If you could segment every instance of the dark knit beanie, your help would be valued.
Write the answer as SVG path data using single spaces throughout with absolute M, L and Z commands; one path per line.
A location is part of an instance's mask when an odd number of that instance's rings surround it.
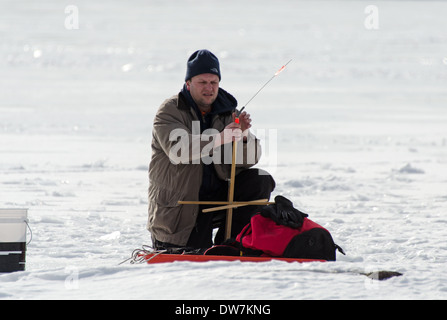
M 193 77 L 200 74 L 209 73 L 217 75 L 221 81 L 220 67 L 218 58 L 214 54 L 204 48 L 203 50 L 199 50 L 193 53 L 188 60 L 185 81 L 189 80 Z

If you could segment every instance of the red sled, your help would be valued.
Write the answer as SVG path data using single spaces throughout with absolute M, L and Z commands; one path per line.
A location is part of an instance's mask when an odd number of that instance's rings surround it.
M 234 256 L 212 255 L 179 254 L 170 254 L 156 253 L 152 253 L 144 256 L 144 258 L 147 262 L 149 264 L 166 263 L 170 263 L 178 261 L 198 262 L 219 261 L 229 261 L 252 262 L 264 262 L 275 261 L 296 262 L 300 263 L 311 262 L 324 262 L 327 260 L 313 259 L 302 259 L 292 258 L 272 257 L 262 256 L 258 257 L 248 256 Z

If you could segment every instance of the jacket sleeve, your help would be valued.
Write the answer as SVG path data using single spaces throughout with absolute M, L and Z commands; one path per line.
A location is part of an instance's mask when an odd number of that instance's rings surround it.
M 253 166 L 259 162 L 262 152 L 260 141 L 253 133 L 249 132 L 248 136 L 246 141 L 242 143 L 242 152 L 238 152 L 239 157 L 236 158 L 236 162 L 239 167 L 249 168 Z
M 237 143 L 236 156 L 236 173 L 254 166 L 259 162 L 262 152 L 260 140 L 252 133 L 250 131 L 246 141 L 241 141 Z M 214 150 L 213 159 L 221 158 L 221 162 L 214 161 L 214 166 L 219 177 L 224 180 L 229 179 L 231 174 L 232 152 L 233 148 L 232 144 L 226 144 L 221 146 L 219 150 Z M 232 119 L 230 116 L 225 123 L 228 124 Z
M 205 130 L 201 135 L 200 124 L 199 120 L 195 121 L 189 111 L 181 110 L 177 109 L 177 100 L 173 98 L 164 103 L 158 111 L 155 117 L 153 127 L 153 134 L 164 154 L 168 156 L 170 160 L 173 164 L 199 164 L 203 162 L 209 165 L 212 161 L 215 165 L 231 165 L 232 159 L 232 144 L 226 144 L 218 148 L 214 149 L 214 140 L 219 132 L 217 128 Z M 246 142 L 241 141 L 238 145 L 236 163 L 238 168 L 248 168 L 253 166 L 259 161 L 261 154 L 261 148 L 259 140 L 250 132 Z M 231 116 L 227 116 L 221 125 L 222 128 L 231 122 Z
M 187 111 L 180 111 L 177 107 L 177 103 L 175 99 L 171 99 L 163 104 L 158 111 L 155 117 L 153 127 L 153 137 L 157 140 L 160 147 L 173 164 L 201 164 L 200 159 L 205 155 L 212 154 L 213 138 L 213 134 L 200 134 L 200 121 L 194 121 L 187 115 Z

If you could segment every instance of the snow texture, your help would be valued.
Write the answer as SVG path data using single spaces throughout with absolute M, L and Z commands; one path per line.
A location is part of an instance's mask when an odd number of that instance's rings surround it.
M 447 215 L 447 84 L 447 3 L 442 1 L 373 1 L 379 18 L 375 29 L 364 25 L 371 13 L 365 13 L 366 1 L 183 1 L 73 1 L 74 8 L 55 0 L 36 1 L 0 1 L 0 208 L 28 208 L 33 237 L 27 251 L 26 271 L 0 274 L 0 299 L 296 299 L 447 299 Z M 243 263 L 227 262 L 120 265 L 135 249 L 152 243 L 145 227 L 147 216 L 147 195 L 152 119 L 159 104 L 182 88 L 187 57 L 201 47 L 211 50 L 221 59 L 222 87 L 235 95 L 241 107 L 288 59 L 294 59 L 246 109 L 252 116 L 254 133 L 265 133 L 264 161 L 258 166 L 270 171 L 278 183 L 274 195 L 283 194 L 315 221 L 331 231 L 336 242 L 347 252 L 334 263 Z M 389 269 L 405 275 L 377 282 L 355 273 Z

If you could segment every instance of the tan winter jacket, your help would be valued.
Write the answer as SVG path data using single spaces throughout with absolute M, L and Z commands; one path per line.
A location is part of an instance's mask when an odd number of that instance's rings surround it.
M 231 168 L 231 157 L 232 149 L 231 144 L 222 145 L 219 150 L 212 150 L 212 140 L 208 139 L 205 131 L 201 136 L 198 116 L 192 107 L 188 106 L 182 94 L 178 94 L 165 101 L 158 110 L 154 120 L 152 136 L 152 158 L 149 166 L 148 219 L 147 228 L 157 240 L 181 246 L 185 246 L 195 224 L 198 213 L 198 205 L 179 205 L 178 201 L 182 200 L 197 201 L 202 180 L 203 166 L 202 162 L 209 158 L 202 156 L 202 152 L 206 155 L 214 155 L 218 160 L 213 163 L 219 178 L 225 180 L 229 179 Z M 256 164 L 259 160 L 261 152 L 259 141 L 250 133 L 246 142 L 238 142 L 237 173 Z M 231 112 L 214 115 L 211 126 L 221 132 L 232 120 Z

